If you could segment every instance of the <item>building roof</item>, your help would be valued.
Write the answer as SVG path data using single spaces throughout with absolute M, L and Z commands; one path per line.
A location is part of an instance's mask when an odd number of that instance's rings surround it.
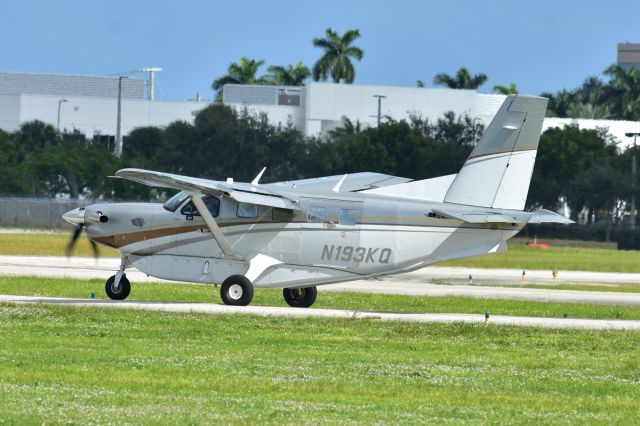
M 26 94 L 72 96 L 85 96 L 109 98 L 118 98 L 118 76 L 92 76 L 34 73 L 0 72 L 0 95 L 17 95 Z M 127 78 L 122 80 L 122 97 L 132 99 L 144 99 L 146 80 L 138 78 Z

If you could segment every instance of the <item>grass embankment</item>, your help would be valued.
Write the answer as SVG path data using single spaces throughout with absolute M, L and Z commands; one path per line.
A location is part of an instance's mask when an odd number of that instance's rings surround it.
M 469 313 L 483 315 L 488 311 L 493 315 L 531 316 L 561 318 L 566 314 L 571 318 L 628 319 L 640 320 L 640 307 L 535 302 L 511 300 L 481 299 L 462 297 L 423 297 L 359 293 L 325 292 L 321 291 L 313 308 L 342 309 L 358 311 L 453 313 Z M 0 277 L 0 294 L 71 297 L 88 298 L 93 292 L 97 298 L 106 298 L 103 280 L 83 280 L 52 278 L 20 277 Z M 210 285 L 196 284 L 132 283 L 132 290 L 128 300 L 142 300 L 205 303 L 222 303 L 219 294 L 219 290 Z M 256 289 L 252 305 L 287 306 L 283 299 L 281 290 L 269 289 Z
M 356 320 L 269 318 L 51 307 L 0 305 L 0 419 L 9 424 L 89 423 L 194 424 L 337 424 L 513 423 L 524 424 L 634 424 L 640 412 L 640 332 L 553 330 L 452 324 L 418 324 Z

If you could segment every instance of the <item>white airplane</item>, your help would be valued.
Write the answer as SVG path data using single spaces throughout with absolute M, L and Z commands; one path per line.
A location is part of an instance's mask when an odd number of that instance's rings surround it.
M 134 267 L 151 276 L 170 280 L 205 283 L 221 283 L 221 297 L 226 305 L 249 305 L 256 287 L 282 288 L 286 302 L 293 307 L 310 307 L 317 297 L 316 286 L 410 271 L 446 260 L 506 251 L 506 240 L 517 234 L 526 224 L 546 222 L 573 223 L 567 219 L 548 210 L 524 211 L 547 102 L 546 98 L 512 95 L 507 98 L 458 174 L 417 181 L 375 173 L 361 173 L 268 184 L 259 184 L 264 168 L 251 183 L 222 182 L 138 169 L 122 169 L 116 176 L 155 187 L 171 188 L 180 191 L 163 204 L 141 203 L 97 204 L 67 212 L 62 218 L 77 226 L 72 245 L 84 228 L 93 241 L 119 249 L 121 256 L 120 270 L 106 281 L 106 293 L 111 299 L 122 300 L 130 294 L 130 284 L 125 274 L 125 268 Z

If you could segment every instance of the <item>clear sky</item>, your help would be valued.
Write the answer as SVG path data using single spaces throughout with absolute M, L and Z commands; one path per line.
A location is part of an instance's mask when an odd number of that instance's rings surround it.
M 338 30 L 359 29 L 362 37 L 355 43 L 365 51 L 364 59 L 356 65 L 356 84 L 411 86 L 420 78 L 431 87 L 433 76 L 439 72 L 453 73 L 461 66 L 467 66 L 472 73 L 485 72 L 490 80 L 480 91 L 489 92 L 494 84 L 507 85 L 514 81 L 522 93 L 530 94 L 576 88 L 587 76 L 599 74 L 616 59 L 617 42 L 640 42 L 640 1 L 548 0 L 444 0 L 436 1 L 370 0 L 366 1 L 344 0 L 208 0 L 157 1 L 87 0 L 6 0 L 0 8 L 0 71 L 112 75 L 149 66 L 163 67 L 156 87 L 157 99 L 176 100 L 194 98 L 197 91 L 207 99 L 212 99 L 211 81 L 225 72 L 228 65 L 243 56 L 266 60 L 267 65 L 284 65 L 301 61 L 311 67 L 322 52 L 310 44 L 313 37 L 322 36 L 327 26 Z

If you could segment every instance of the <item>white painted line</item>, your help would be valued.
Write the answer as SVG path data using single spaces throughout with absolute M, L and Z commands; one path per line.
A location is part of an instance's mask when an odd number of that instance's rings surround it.
M 418 313 L 396 313 L 342 310 L 334 309 L 307 309 L 301 308 L 254 306 L 240 307 L 203 303 L 187 303 L 101 300 L 46 297 L 6 295 L 0 295 L 0 302 L 24 304 L 37 304 L 58 305 L 80 307 L 95 307 L 119 309 L 133 309 L 155 311 L 183 313 L 224 314 L 237 314 L 265 316 L 280 316 L 294 318 L 306 318 L 310 317 L 325 318 L 360 319 L 429 323 L 457 323 L 486 324 L 484 315 L 478 314 L 440 314 Z M 491 316 L 489 324 L 560 329 L 623 330 L 640 330 L 640 321 L 618 320 L 571 319 L 505 316 Z

